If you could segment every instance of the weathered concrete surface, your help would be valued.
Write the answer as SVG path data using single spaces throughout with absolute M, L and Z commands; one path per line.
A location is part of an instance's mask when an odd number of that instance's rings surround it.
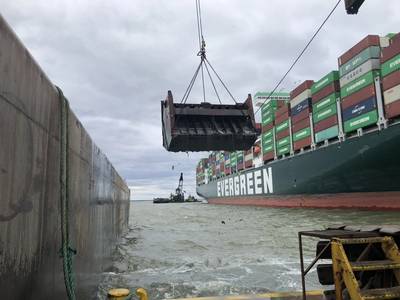
M 58 252 L 61 246 L 59 169 L 60 137 L 60 103 L 58 93 L 56 89 L 0 15 L 0 294 L 2 299 L 65 299 L 66 295 L 62 269 L 62 261 Z M 74 262 L 78 299 L 90 299 L 94 288 L 98 282 L 98 273 L 108 266 L 110 255 L 118 238 L 128 225 L 129 201 L 129 189 L 105 156 L 93 142 L 72 111 L 69 116 L 68 125 L 70 144 L 69 152 L 70 168 L 70 218 L 71 244 L 77 251 Z

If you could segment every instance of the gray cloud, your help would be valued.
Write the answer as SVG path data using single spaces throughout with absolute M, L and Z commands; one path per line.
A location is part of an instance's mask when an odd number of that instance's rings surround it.
M 97 1 L 12 1 L 0 0 L 2 13 L 52 81 L 63 89 L 76 113 L 93 138 L 133 189 L 135 199 L 167 195 L 175 189 L 181 170 L 185 173 L 186 190 L 193 194 L 195 189 L 195 166 L 198 159 L 206 153 L 168 153 L 161 147 L 160 102 L 165 96 L 168 89 L 172 90 L 177 100 L 181 97 L 198 63 L 194 1 L 171 0 Z M 248 93 L 272 89 L 316 28 L 337 0 L 289 0 L 284 2 L 277 0 L 202 0 L 202 7 L 205 35 L 209 59 L 228 85 L 238 100 L 244 99 Z M 319 78 L 337 67 L 337 57 L 367 34 L 372 33 L 383 35 L 399 29 L 396 14 L 400 9 L 400 2 L 396 0 L 368 0 L 357 17 L 346 15 L 342 4 L 282 86 L 289 90 L 293 88 L 296 81 Z M 192 99 L 201 100 L 200 88 L 193 91 Z M 216 98 L 209 92 L 210 99 Z M 223 94 L 228 103 L 228 96 Z

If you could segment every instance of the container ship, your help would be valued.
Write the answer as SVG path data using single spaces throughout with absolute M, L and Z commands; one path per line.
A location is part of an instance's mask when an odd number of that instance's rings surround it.
M 260 110 L 261 135 L 250 150 L 230 152 L 225 151 L 213 152 L 206 158 L 200 160 L 196 169 L 197 193 L 213 204 L 227 204 L 281 207 L 346 208 L 379 209 L 400 209 L 400 156 L 398 152 L 400 148 L 400 34 L 389 34 L 385 36 L 368 35 L 338 58 L 338 69 L 330 72 L 318 80 L 306 80 L 290 92 L 270 93 L 257 92 L 254 96 L 253 105 Z

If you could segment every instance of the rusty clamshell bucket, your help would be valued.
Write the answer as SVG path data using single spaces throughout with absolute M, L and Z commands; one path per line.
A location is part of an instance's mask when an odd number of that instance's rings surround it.
M 198 104 L 173 103 L 172 91 L 168 91 L 168 95 L 165 101 L 161 102 L 162 125 L 163 137 L 163 145 L 167 150 L 173 152 L 186 151 L 216 151 L 223 150 L 227 151 L 246 150 L 250 149 L 256 140 L 259 133 L 256 127 L 251 96 L 250 94 L 245 102 L 231 105 L 216 104 L 212 104 L 205 102 Z

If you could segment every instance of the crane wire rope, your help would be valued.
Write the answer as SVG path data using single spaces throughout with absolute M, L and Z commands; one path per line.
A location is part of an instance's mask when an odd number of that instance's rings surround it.
M 204 67 L 212 85 L 219 102 L 222 104 L 221 100 L 212 76 L 210 71 L 208 67 L 209 66 L 214 74 L 235 103 L 236 104 L 238 103 L 230 91 L 227 86 L 219 75 L 208 60 L 206 56 L 206 49 L 205 51 L 206 44 L 204 39 L 202 22 L 201 11 L 200 0 L 195 0 L 196 4 L 196 9 L 197 29 L 198 35 L 199 51 L 196 56 L 200 56 L 200 63 L 197 68 L 184 94 L 180 103 L 186 103 L 189 96 L 196 80 L 199 72 L 201 71 L 202 90 L 203 96 L 203 102 L 205 102 L 205 90 L 206 92 L 205 84 Z
M 337 2 L 330 12 L 308 42 L 300 53 L 291 65 L 289 69 L 288 70 L 279 81 L 274 88 L 256 111 L 254 114 L 256 114 L 266 102 L 270 99 L 273 94 L 278 88 L 300 59 L 318 34 L 331 16 L 335 11 L 338 6 L 342 0 L 338 0 Z

